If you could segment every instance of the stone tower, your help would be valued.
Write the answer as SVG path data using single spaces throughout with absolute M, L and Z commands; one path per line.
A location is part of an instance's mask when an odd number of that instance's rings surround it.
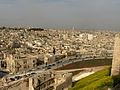
M 111 75 L 114 76 L 119 75 L 120 73 L 120 34 L 116 34 L 115 37 L 114 46 L 113 57 L 112 64 Z

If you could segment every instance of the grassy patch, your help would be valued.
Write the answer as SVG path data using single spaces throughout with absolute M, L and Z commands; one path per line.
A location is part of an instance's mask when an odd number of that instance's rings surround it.
M 108 87 L 112 87 L 113 83 L 112 78 L 110 76 L 106 76 L 102 78 L 101 79 L 94 82 L 85 87 L 84 87 L 81 89 L 79 90 L 107 90 Z
M 89 76 L 82 79 L 75 84 L 74 87 L 73 87 L 69 90 L 106 90 L 106 88 L 111 87 L 112 87 L 113 83 L 112 77 L 108 75 L 110 75 L 110 68 L 106 68 L 106 69 L 99 71 Z

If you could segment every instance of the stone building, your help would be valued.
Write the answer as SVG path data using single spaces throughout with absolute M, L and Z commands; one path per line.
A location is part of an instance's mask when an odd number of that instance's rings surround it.
M 60 72 L 56 75 L 55 82 L 55 90 L 69 90 L 67 89 L 71 88 L 72 84 L 72 74 L 70 73 L 66 73 L 62 72 L 61 74 Z
M 6 67 L 6 62 L 4 61 L 5 57 L 6 57 L 4 53 L 0 52 L 0 69 L 3 69 L 3 71 Z
M 29 56 L 22 55 L 24 56 L 16 56 L 18 55 L 15 56 L 11 55 L 7 55 L 6 60 L 6 66 L 7 64 L 6 69 L 11 73 L 15 73 L 21 71 L 29 70 L 35 67 L 36 65 L 37 60 L 36 57 L 31 56 L 27 55 Z
M 49 64 L 55 62 L 55 55 L 54 54 L 50 54 L 48 53 L 44 55 L 44 63 Z

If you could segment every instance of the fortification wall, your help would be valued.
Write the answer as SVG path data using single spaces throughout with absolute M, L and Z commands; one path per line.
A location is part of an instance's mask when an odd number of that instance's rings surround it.
M 113 57 L 112 64 L 111 74 L 112 76 L 119 75 L 120 73 L 120 34 L 116 34 L 115 38 L 114 47 Z

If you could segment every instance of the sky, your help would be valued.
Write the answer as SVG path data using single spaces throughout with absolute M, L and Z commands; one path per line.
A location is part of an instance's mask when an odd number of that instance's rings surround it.
M 38 27 L 63 28 L 72 28 L 73 26 L 77 28 L 103 28 L 120 29 L 120 0 L 0 0 L 0 26 L 29 26 Z

